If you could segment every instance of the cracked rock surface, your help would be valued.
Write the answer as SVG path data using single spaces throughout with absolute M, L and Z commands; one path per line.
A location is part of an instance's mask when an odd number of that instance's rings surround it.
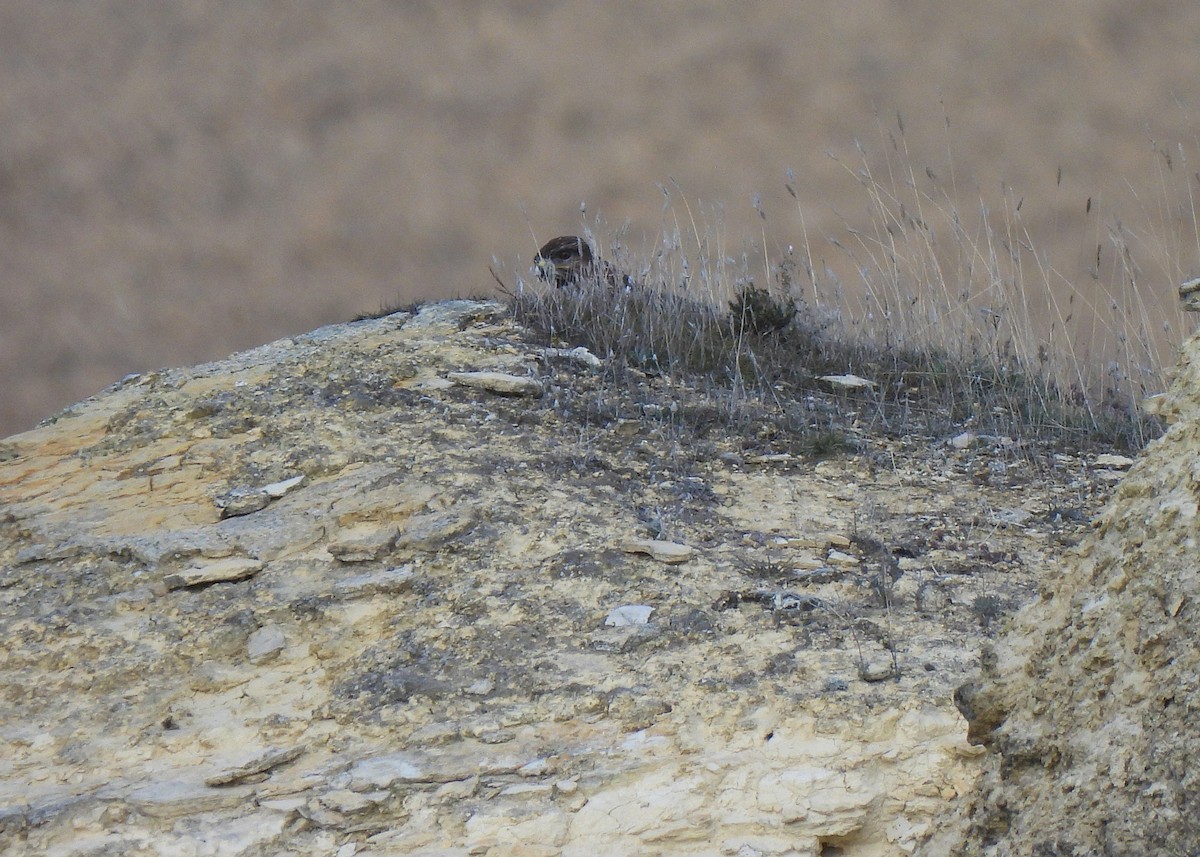
M 822 462 L 712 421 L 709 393 L 672 378 L 628 373 L 615 385 L 600 359 L 563 361 L 531 342 L 496 303 L 456 301 L 317 331 L 202 366 L 132 377 L 0 447 L 0 854 L 792 855 L 912 853 L 938 812 L 975 785 L 986 749 L 970 744 L 953 692 L 979 668 L 979 643 L 1057 570 L 1111 485 L 1108 471 L 1083 454 L 1017 451 L 1003 439 L 979 438 L 961 448 L 942 439 L 874 437 L 846 418 L 857 452 Z M 1177 657 L 1171 625 L 1192 615 L 1190 590 L 1162 590 L 1162 616 L 1139 643 L 1148 659 Z M 1089 561 L 1100 579 L 1119 568 L 1121 521 L 1109 515 Z M 1105 600 L 1077 604 L 1080 620 L 1101 622 L 1121 592 L 1105 583 Z M 1194 690 L 1144 688 L 1149 698 L 1184 709 Z M 1174 522 L 1196 515 L 1190 483 L 1180 482 Z M 1097 650 L 1099 668 L 1118 678 L 1123 660 Z M 1148 543 L 1158 527 L 1137 518 Z M 833 393 L 824 408 L 849 407 Z

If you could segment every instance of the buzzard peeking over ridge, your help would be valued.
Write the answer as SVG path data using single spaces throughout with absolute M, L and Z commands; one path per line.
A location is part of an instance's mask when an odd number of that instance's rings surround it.
M 590 244 L 580 236 L 559 236 L 544 244 L 534 258 L 533 263 L 540 278 L 561 288 L 570 284 L 577 285 L 588 279 L 603 279 L 613 286 L 620 284 L 631 285 L 629 276 L 619 275 L 609 263 L 597 260 Z
M 594 271 L 595 261 L 593 252 L 589 244 L 579 236 L 558 236 L 542 246 L 533 260 L 539 277 L 561 288 L 570 283 L 578 283 L 581 279 Z

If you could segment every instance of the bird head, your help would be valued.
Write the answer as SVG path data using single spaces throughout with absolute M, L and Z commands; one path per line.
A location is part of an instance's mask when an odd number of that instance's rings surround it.
M 591 247 L 586 240 L 577 236 L 560 236 L 549 241 L 540 248 L 533 261 L 534 269 L 538 277 L 559 287 L 563 287 L 569 283 L 576 283 L 594 270 L 595 258 Z

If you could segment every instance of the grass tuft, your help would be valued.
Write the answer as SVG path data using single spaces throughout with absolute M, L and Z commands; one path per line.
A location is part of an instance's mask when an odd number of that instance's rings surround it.
M 876 178 L 865 164 L 856 170 L 874 219 L 872 231 L 852 230 L 827 242 L 841 259 L 819 258 L 798 209 L 802 241 L 773 258 L 762 248 L 730 256 L 719 226 L 700 221 L 685 199 L 683 219 L 666 189 L 672 222 L 650 250 L 631 254 L 617 235 L 605 249 L 585 230 L 600 256 L 624 275 L 619 284 L 600 276 L 560 290 L 521 280 L 508 296 L 513 315 L 552 345 L 584 346 L 605 360 L 615 380 L 622 369 L 675 377 L 703 389 L 729 427 L 791 436 L 793 450 L 816 458 L 850 448 L 848 428 L 943 437 L 966 429 L 1026 442 L 1135 451 L 1162 432 L 1162 424 L 1140 412 L 1140 400 L 1165 388 L 1163 333 L 1181 339 L 1182 322 L 1157 317 L 1142 298 L 1133 236 L 1116 228 L 1109 236 L 1116 250 L 1110 274 L 1123 284 L 1124 295 L 1107 299 L 1108 317 L 1071 287 L 1036 250 L 1010 193 L 999 213 L 983 205 L 973 218 L 957 208 L 951 195 L 909 169 L 888 164 L 888 182 Z M 874 383 L 863 390 L 829 394 L 820 377 L 853 373 Z M 857 283 L 842 282 L 841 270 L 853 270 Z

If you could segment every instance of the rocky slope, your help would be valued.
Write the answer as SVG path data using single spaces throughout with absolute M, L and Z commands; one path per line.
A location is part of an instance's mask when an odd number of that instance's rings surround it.
M 1156 409 L 1173 424 L 1167 433 L 1148 447 L 1103 512 L 1096 529 L 1058 571 L 1047 575 L 1042 597 L 1019 612 L 998 644 L 984 648 L 981 679 L 964 687 L 958 695 L 975 741 L 990 748 L 978 788 L 923 851 L 929 855 L 1192 855 L 1200 853 L 1200 778 L 1194 760 L 1200 757 L 1200 662 L 1194 642 L 1200 629 L 1200 519 L 1200 339 L 1193 337 L 1185 347 L 1177 380 Z
M 912 853 L 941 809 L 975 784 L 986 749 L 970 744 L 952 694 L 978 668 L 977 650 L 1005 611 L 1030 599 L 1039 580 L 1071 580 L 1055 570 L 1117 475 L 1101 459 L 1017 449 L 1003 438 L 890 439 L 868 435 L 844 414 L 858 451 L 821 462 L 721 423 L 710 394 L 669 378 L 631 374 L 615 388 L 590 353 L 534 346 L 495 303 L 457 301 L 322 330 L 199 367 L 135 376 L 0 446 L 0 854 L 502 854 L 881 855 Z M 1163 670 L 1183 641 L 1166 635 L 1194 609 L 1185 589 L 1171 588 L 1138 650 Z M 1151 519 L 1107 517 L 1087 560 L 1102 578 L 1119 568 L 1123 527 L 1152 541 Z M 1179 713 L 1194 702 L 1194 685 L 1138 683 L 1139 693 Z M 1098 648 L 1091 679 L 1134 680 L 1121 653 Z M 1104 623 L 1119 590 L 1079 604 L 1080 622 Z M 1181 480 L 1172 521 L 1192 521 L 1196 503 Z M 1121 497 L 1168 514 L 1149 494 L 1144 477 Z M 1034 722 L 1011 718 L 996 734 L 1034 733 Z M 1176 793 L 1151 789 L 1146 801 L 1170 802 Z M 1113 707 L 1090 689 L 1096 717 Z M 1110 739 L 1077 735 L 1084 751 Z M 854 409 L 833 397 L 813 406 Z M 1071 689 L 1069 671 L 1048 688 Z M 1069 693 L 1052 705 L 1085 705 Z

